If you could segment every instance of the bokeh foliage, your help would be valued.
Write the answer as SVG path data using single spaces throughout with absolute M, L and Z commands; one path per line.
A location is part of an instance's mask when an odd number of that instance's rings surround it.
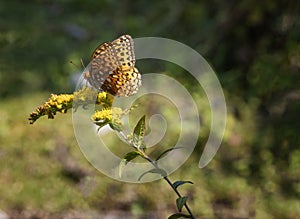
M 202 134 L 194 157 L 189 160 L 194 169 L 186 165 L 174 177 L 190 176 L 196 185 L 189 190 L 194 208 L 198 215 L 221 218 L 246 217 L 269 218 L 298 218 L 300 206 L 300 137 L 299 133 L 300 89 L 300 1 L 251 1 L 170 1 L 136 1 L 96 0 L 92 1 L 72 0 L 57 1 L 41 0 L 22 1 L 0 1 L 0 72 L 1 120 L 0 171 L 1 181 L 0 207 L 8 211 L 15 209 L 43 210 L 53 212 L 57 212 L 73 208 L 107 210 L 116 208 L 134 212 L 172 208 L 174 205 L 168 203 L 168 193 L 164 191 L 165 202 L 155 201 L 155 195 L 148 195 L 149 187 L 145 186 L 122 185 L 108 180 L 102 177 L 95 182 L 101 181 L 91 196 L 83 195 L 77 190 L 78 186 L 64 178 L 59 164 L 55 164 L 51 155 L 60 140 L 76 149 L 71 127 L 57 125 L 66 120 L 46 121 L 33 127 L 27 127 L 26 120 L 22 120 L 35 106 L 48 98 L 40 93 L 45 91 L 57 93 L 71 92 L 75 88 L 71 78 L 79 70 L 68 62 L 71 60 L 81 66 L 80 59 L 87 65 L 91 53 L 98 44 L 127 33 L 134 37 L 153 36 L 170 38 L 186 44 L 194 48 L 204 56 L 214 68 L 224 89 L 228 106 L 228 122 L 223 144 L 215 158 L 209 166 L 201 170 L 197 169 L 196 164 L 207 136 Z M 103 205 L 113 200 L 106 192 L 121 196 L 115 205 Z M 187 78 L 179 72 L 177 78 L 182 78 L 187 86 L 195 84 L 192 78 Z M 90 169 L 78 151 L 71 155 L 80 160 L 80 165 Z M 142 72 L 147 70 L 147 66 L 138 65 Z M 156 66 L 168 72 L 168 66 Z M 28 101 L 33 93 L 38 93 L 33 100 Z M 156 183 L 159 189 L 164 190 L 163 184 Z M 51 194 L 50 190 L 51 184 L 56 185 Z M 45 190 L 36 190 L 44 185 Z M 37 96 L 42 97 L 37 102 Z

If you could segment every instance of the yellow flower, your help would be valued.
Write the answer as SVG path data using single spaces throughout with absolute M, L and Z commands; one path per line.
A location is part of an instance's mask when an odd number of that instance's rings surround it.
M 111 107 L 114 99 L 113 96 L 105 92 L 97 93 L 93 88 L 85 87 L 80 90 L 75 92 L 72 94 L 59 94 L 61 95 L 51 94 L 51 95 L 47 102 L 42 105 L 37 107 L 35 111 L 31 113 L 29 118 L 31 125 L 38 119 L 42 116 L 47 115 L 49 119 L 53 119 L 57 112 L 63 113 L 67 113 L 68 109 L 74 108 L 76 110 L 80 106 L 85 107 L 89 104 L 96 104 L 102 107 L 107 108 Z M 96 101 L 95 99 L 96 96 Z
M 115 107 L 111 108 L 105 108 L 101 110 L 96 111 L 91 118 L 92 121 L 101 128 L 102 127 L 108 124 L 109 124 L 112 129 L 120 131 L 122 128 L 122 123 L 121 118 L 124 114 L 124 113 L 121 108 Z
M 93 88 L 87 87 L 83 87 L 81 90 L 74 92 L 74 99 L 75 97 L 74 106 L 75 110 L 80 106 L 86 106 L 89 104 L 96 104 L 103 107 L 111 107 L 114 99 L 113 96 L 105 92 L 101 92 L 99 93 L 95 90 Z M 96 101 L 95 99 L 96 96 Z
M 97 104 L 98 104 L 104 107 L 111 107 L 113 103 L 114 99 L 114 97 L 108 93 L 104 92 L 102 92 L 98 94 L 97 99 Z
M 64 94 L 60 95 L 52 94 L 51 95 L 47 102 L 46 102 L 41 106 L 38 107 L 35 111 L 31 113 L 29 119 L 31 124 L 32 124 L 38 119 L 42 116 L 47 115 L 49 119 L 53 119 L 57 112 L 66 113 L 68 109 L 72 108 L 72 106 L 74 95 L 70 94 Z

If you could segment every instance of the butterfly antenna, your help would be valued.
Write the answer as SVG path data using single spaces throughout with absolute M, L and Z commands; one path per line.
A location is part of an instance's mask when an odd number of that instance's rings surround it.
M 76 68 L 80 69 L 78 65 L 76 64 L 71 60 L 70 59 L 70 63 L 74 65 Z
M 81 59 L 81 63 L 84 69 L 86 68 L 83 62 L 83 59 L 81 57 L 80 61 Z
M 80 67 L 71 60 L 70 63 L 74 65 L 76 68 L 80 69 Z M 85 70 L 85 66 L 83 62 L 83 61 L 82 57 L 80 60 L 81 64 Z

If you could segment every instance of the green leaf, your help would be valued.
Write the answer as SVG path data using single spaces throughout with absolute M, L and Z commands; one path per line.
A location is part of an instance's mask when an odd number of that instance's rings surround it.
M 109 124 L 109 121 L 105 120 L 101 120 L 103 121 L 96 121 L 94 122 L 98 127 L 99 125 L 99 129 L 103 127 L 108 124 Z
M 126 164 L 130 161 L 137 157 L 138 156 L 144 156 L 138 151 L 130 151 L 132 152 L 128 152 L 123 158 L 124 159 L 127 161 Z
M 143 140 L 144 139 L 146 126 L 145 125 L 145 114 L 138 122 L 134 129 L 133 136 L 133 141 L 134 145 L 135 145 L 140 148 L 140 147 L 144 145 Z
M 182 208 L 186 203 L 188 197 L 184 196 L 185 197 L 180 197 L 176 199 L 176 204 L 179 211 L 180 213 L 182 210 Z
M 152 169 L 142 174 L 138 179 L 140 181 L 143 176 L 149 173 L 155 173 L 159 174 L 163 177 L 167 176 L 167 172 L 164 170 L 159 168 L 156 168 Z
M 128 153 L 124 156 L 119 165 L 119 176 L 121 179 L 122 175 L 122 171 L 124 167 L 125 167 L 128 162 L 134 159 L 138 156 L 142 156 L 142 154 L 138 151 L 132 151 Z
M 183 218 L 193 218 L 189 215 L 188 215 L 181 213 L 176 213 L 168 217 L 168 219 L 177 219 L 182 217 Z
M 169 152 L 173 150 L 185 148 L 183 147 L 177 147 L 175 148 L 170 148 L 164 151 L 156 158 L 156 162 L 164 155 Z
M 188 183 L 193 184 L 193 182 L 189 181 L 176 181 L 173 183 L 173 187 L 176 188 L 184 184 Z
M 113 120 L 113 121 L 109 123 L 109 126 L 114 130 L 118 131 L 119 132 L 123 130 L 123 124 L 121 122 L 117 120 Z

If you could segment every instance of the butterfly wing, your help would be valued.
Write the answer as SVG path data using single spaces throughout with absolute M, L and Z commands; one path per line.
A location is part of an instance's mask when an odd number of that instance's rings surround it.
M 123 84 L 118 90 L 117 95 L 120 96 L 130 96 L 136 93 L 141 85 L 141 75 L 138 70 L 138 69 L 134 67 L 122 72 L 125 73 L 126 77 Z
M 111 78 L 119 78 L 115 83 L 116 87 L 116 96 L 130 96 L 136 93 L 138 89 L 141 85 L 141 76 L 138 70 L 134 67 L 135 65 L 134 43 L 132 38 L 128 35 L 123 35 L 117 39 L 112 42 L 112 47 L 116 57 L 117 57 L 116 61 L 119 68 L 111 74 Z
M 120 37 L 112 42 L 112 51 L 113 51 L 116 58 L 117 65 L 120 67 L 122 66 L 123 69 L 127 68 L 134 67 L 135 63 L 134 44 L 133 39 L 128 35 L 124 35 Z
M 95 51 L 93 52 L 90 63 L 89 67 L 89 71 L 85 76 L 89 83 L 95 88 L 100 91 L 101 87 L 104 82 L 109 76 L 110 73 L 117 68 L 117 64 L 112 49 L 112 45 L 110 42 L 106 42 L 97 47 Z
M 94 52 L 91 58 L 91 64 L 90 62 L 89 72 L 85 74 L 86 78 L 93 87 L 100 91 L 105 91 L 113 95 L 124 96 L 129 96 L 137 92 L 138 89 L 141 85 L 141 78 L 140 74 L 136 68 L 134 67 L 135 63 L 135 58 L 134 51 L 133 42 L 132 38 L 128 35 L 123 35 L 112 42 L 108 42 L 100 45 Z

